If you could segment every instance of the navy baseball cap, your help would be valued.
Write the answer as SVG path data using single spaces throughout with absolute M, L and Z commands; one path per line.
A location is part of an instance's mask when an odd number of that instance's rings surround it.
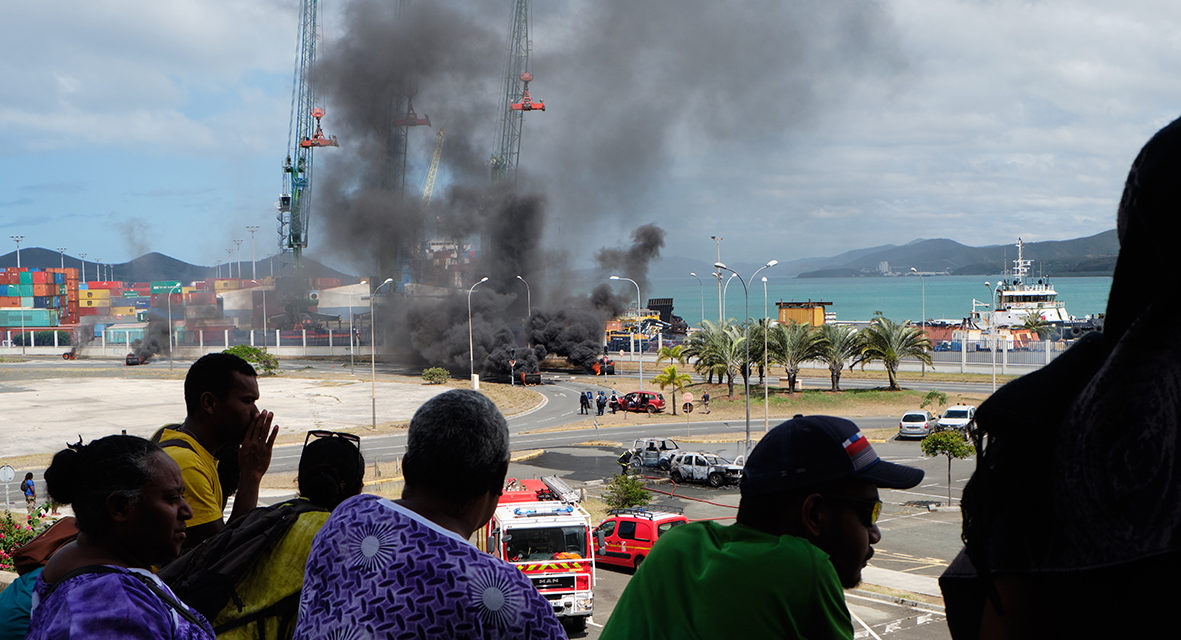
M 881 460 L 859 428 L 850 420 L 829 416 L 808 416 L 794 418 L 778 425 L 769 431 L 753 449 L 745 464 L 740 483 L 742 495 L 757 495 L 812 487 L 846 479 L 864 480 L 882 488 L 905 489 L 916 486 L 924 476 L 924 470 Z

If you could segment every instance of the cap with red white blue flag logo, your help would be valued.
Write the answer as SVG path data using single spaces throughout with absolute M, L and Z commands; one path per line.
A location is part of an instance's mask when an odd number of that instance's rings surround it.
M 829 416 L 808 416 L 794 418 L 775 427 L 763 437 L 747 459 L 739 488 L 746 496 L 813 487 L 845 479 L 864 480 L 882 488 L 906 489 L 917 485 L 924 476 L 924 470 L 881 460 L 856 424 L 846 419 Z

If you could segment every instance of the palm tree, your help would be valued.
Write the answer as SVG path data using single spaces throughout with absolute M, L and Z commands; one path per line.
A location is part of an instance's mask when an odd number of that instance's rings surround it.
M 818 359 L 826 363 L 830 371 L 832 392 L 840 392 L 839 383 L 842 370 L 858 357 L 862 348 L 859 333 L 850 326 L 846 325 L 823 324 L 819 327 L 820 339 L 820 355 Z
M 676 415 L 677 404 L 676 395 L 677 390 L 682 389 L 691 382 L 691 377 L 685 373 L 680 373 L 677 369 L 676 365 L 669 365 L 663 369 L 663 371 L 652 379 L 653 383 L 657 384 L 662 391 L 668 386 L 672 386 L 672 414 Z
M 1028 312 L 1025 317 L 1022 328 L 1036 334 L 1040 340 L 1045 338 L 1053 333 L 1053 327 L 1039 314 L 1032 312 Z
M 725 368 L 720 354 L 722 344 L 726 338 L 721 327 L 707 320 L 703 320 L 703 328 L 691 334 L 682 352 L 684 358 L 694 358 L 693 367 L 696 372 L 712 381 L 712 376 L 717 375 L 720 383 L 722 373 Z
M 789 393 L 794 393 L 798 373 L 802 362 L 820 359 L 821 355 L 820 333 L 809 324 L 801 324 L 794 321 L 789 324 L 780 324 L 771 328 L 768 337 L 768 356 L 770 361 L 783 366 L 788 378 Z
M 685 352 L 687 348 L 683 345 L 676 345 L 671 347 L 662 347 L 658 350 L 657 359 L 658 364 L 666 360 L 677 363 L 685 364 L 687 356 Z
M 864 370 L 865 363 L 880 360 L 887 370 L 889 382 L 889 390 L 899 390 L 896 375 L 901 360 L 905 358 L 915 358 L 933 368 L 930 339 L 918 328 L 909 326 L 905 323 L 896 323 L 882 316 L 876 316 L 870 325 L 860 332 L 862 343 L 861 354 L 858 361 Z

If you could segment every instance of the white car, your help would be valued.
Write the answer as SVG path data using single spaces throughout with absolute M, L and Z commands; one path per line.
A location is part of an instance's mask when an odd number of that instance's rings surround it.
M 974 418 L 976 407 L 971 405 L 956 405 L 947 409 L 938 421 L 938 430 L 956 430 L 962 432 L 966 432 L 967 426 Z
M 928 411 L 924 410 L 918 410 L 905 413 L 900 420 L 898 438 L 911 437 L 924 438 L 935 430 L 937 422 L 935 417 Z
M 695 482 L 706 483 L 715 488 L 728 484 L 737 484 L 741 477 L 742 467 L 712 453 L 690 452 L 681 452 L 672 456 L 670 478 L 674 483 L 689 482 Z

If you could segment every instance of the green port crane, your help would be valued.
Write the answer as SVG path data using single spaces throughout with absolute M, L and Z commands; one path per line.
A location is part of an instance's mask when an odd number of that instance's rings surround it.
M 317 0 L 300 0 L 299 39 L 295 64 L 288 142 L 288 153 L 283 165 L 283 189 L 277 204 L 278 216 L 279 253 L 290 253 L 297 271 L 301 266 L 302 250 L 308 246 L 308 232 L 311 213 L 311 193 L 314 152 L 317 148 L 339 146 L 336 137 L 325 135 L 321 128 L 321 119 L 326 113 L 317 103 L 311 80 L 316 54 L 316 44 L 319 37 L 318 25 L 321 18 L 321 11 Z
M 529 69 L 531 42 L 529 35 L 530 23 L 529 0 L 515 0 L 510 29 L 509 49 L 506 64 L 504 91 L 502 102 L 502 127 L 499 150 L 491 157 L 491 172 L 493 182 L 508 180 L 515 182 L 520 152 L 523 116 L 526 111 L 545 110 L 545 103 L 530 98 L 527 85 L 533 79 Z

